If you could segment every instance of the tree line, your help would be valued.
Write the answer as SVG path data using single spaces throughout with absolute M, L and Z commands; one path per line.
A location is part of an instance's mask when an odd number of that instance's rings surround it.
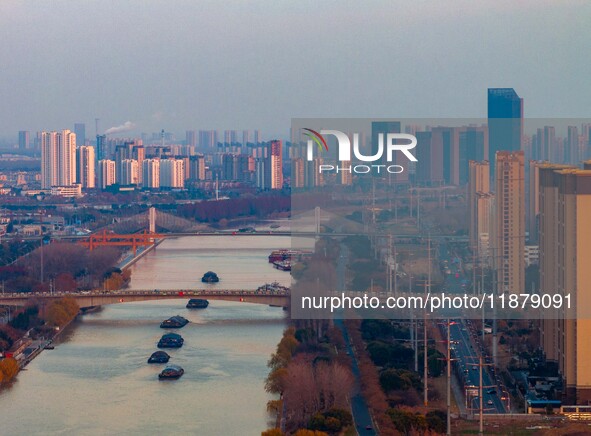
M 419 393 L 423 387 L 423 382 L 420 376 L 421 366 L 418 373 L 410 369 L 414 358 L 414 351 L 405 345 L 396 344 L 396 340 L 406 340 L 410 337 L 408 329 L 391 320 L 347 320 L 346 324 L 351 340 L 355 347 L 360 373 L 363 394 L 382 435 L 430 435 L 444 433 L 446 429 L 445 412 L 433 410 L 426 413 L 418 407 L 421 403 Z M 444 367 L 440 359 L 441 353 L 434 349 L 429 349 L 428 354 L 429 374 L 434 377 L 440 375 Z M 435 400 L 439 397 L 435 389 L 429 388 L 430 400 Z M 423 361 L 420 353 L 419 362 Z
M 348 400 L 352 392 L 354 380 L 348 365 L 335 352 L 335 344 L 343 342 L 336 329 L 309 322 L 307 326 L 300 328 L 291 327 L 287 329 L 268 363 L 270 370 L 265 386 L 268 392 L 279 395 L 279 400 L 271 400 L 268 405 L 269 410 L 285 418 L 287 434 L 320 436 L 339 434 L 353 424 L 352 416 L 349 410 Z M 279 429 L 269 429 L 264 435 L 283 435 Z
M 208 201 L 189 204 L 182 204 L 177 207 L 177 214 L 185 218 L 192 219 L 201 222 L 216 222 L 222 219 L 230 219 L 249 216 L 261 218 L 276 213 L 290 211 L 291 205 L 291 198 L 286 195 L 263 195 L 255 197 L 247 197 L 215 201 Z
M 36 249 L 27 256 L 20 259 L 13 265 L 0 267 L 0 279 L 6 292 L 27 292 L 50 291 L 52 287 L 54 291 L 72 292 L 78 289 L 90 289 L 102 286 L 103 282 L 108 279 L 115 273 L 123 277 L 115 282 L 124 285 L 129 279 L 120 270 L 114 269 L 113 265 L 120 256 L 120 249 L 113 247 L 98 247 L 91 251 L 86 248 L 76 244 L 63 242 L 55 242 Z M 43 269 L 43 283 L 41 279 Z

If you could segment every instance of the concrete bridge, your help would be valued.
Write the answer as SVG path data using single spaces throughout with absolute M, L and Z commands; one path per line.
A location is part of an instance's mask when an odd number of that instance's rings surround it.
M 247 290 L 229 289 L 225 290 L 211 289 L 189 290 L 155 290 L 127 290 L 105 291 L 99 290 L 68 293 L 62 292 L 14 293 L 0 294 L 0 305 L 13 306 L 23 306 L 32 301 L 42 301 L 46 302 L 65 297 L 70 297 L 77 301 L 80 308 L 113 304 L 153 300 L 180 299 L 200 298 L 210 300 L 219 300 L 262 304 L 283 307 L 289 306 L 290 294 L 289 290 Z

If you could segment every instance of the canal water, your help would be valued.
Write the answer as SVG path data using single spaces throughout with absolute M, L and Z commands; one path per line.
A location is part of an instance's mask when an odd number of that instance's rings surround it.
M 120 435 L 179 434 L 212 435 L 257 435 L 270 425 L 265 403 L 271 398 L 264 390 L 264 380 L 268 371 L 266 363 L 280 338 L 285 325 L 285 314 L 282 309 L 252 304 L 211 301 L 206 310 L 187 310 L 185 299 L 108 305 L 100 311 L 80 317 L 60 338 L 54 350 L 43 351 L 10 386 L 0 392 L 0 434 L 87 435 L 115 434 Z M 272 268 L 267 259 L 270 250 L 289 246 L 289 238 L 274 236 L 210 236 L 206 237 L 185 237 L 167 240 L 132 267 L 132 289 L 196 289 L 204 286 L 199 279 L 208 270 L 216 271 L 222 281 L 212 287 L 253 289 L 266 282 L 278 281 L 289 286 L 289 274 Z M 186 339 L 183 348 L 166 351 L 172 356 L 169 363 L 180 364 L 185 370 L 184 377 L 175 381 L 159 381 L 157 376 L 163 365 L 147 365 L 146 360 L 156 349 L 156 343 L 165 330 L 159 328 L 159 322 L 178 313 L 192 322 L 177 332 Z

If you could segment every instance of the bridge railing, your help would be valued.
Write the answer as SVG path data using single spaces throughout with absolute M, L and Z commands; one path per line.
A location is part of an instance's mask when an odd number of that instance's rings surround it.
M 76 297 L 99 296 L 135 296 L 155 295 L 170 296 L 206 296 L 225 295 L 248 296 L 290 296 L 289 289 L 285 290 L 249 290 L 221 289 L 209 290 L 205 289 L 193 290 L 165 290 L 155 289 L 153 290 L 119 290 L 109 291 L 103 290 L 72 292 L 45 292 L 23 293 L 8 293 L 0 294 L 0 299 L 5 298 L 15 299 L 39 297 L 43 298 L 52 297 L 64 297 L 69 296 Z

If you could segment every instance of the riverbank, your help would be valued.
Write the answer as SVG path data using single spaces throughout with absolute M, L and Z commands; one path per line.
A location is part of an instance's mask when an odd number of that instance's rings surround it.
M 152 245 L 145 247 L 141 247 L 138 251 L 135 256 L 131 255 L 127 256 L 124 260 L 120 262 L 117 266 L 119 269 L 123 270 L 127 269 L 133 265 L 147 254 L 153 250 L 167 238 L 162 238 L 155 241 Z
M 37 324 L 41 320 L 48 324 L 41 324 L 31 328 L 19 339 L 13 345 L 10 352 L 5 353 L 4 359 L 1 361 L 13 360 L 15 365 L 15 371 L 7 378 L 0 377 L 0 390 L 14 380 L 20 371 L 25 370 L 27 365 L 30 363 L 45 350 L 54 342 L 82 312 L 79 309 L 75 302 L 70 299 L 61 299 L 53 302 L 48 310 L 43 317 L 35 314 L 35 323 Z M 59 310 L 62 314 L 61 319 L 66 316 L 69 317 L 53 328 L 48 327 L 49 320 L 57 320 L 58 318 L 50 314 L 52 310 Z M 35 331 L 41 327 L 43 327 L 42 331 Z M 72 313 L 74 309 L 77 313 Z
M 64 326 L 57 329 L 53 335 L 49 338 L 45 338 L 33 341 L 32 340 L 31 345 L 28 346 L 34 349 L 22 359 L 15 355 L 15 357 L 19 363 L 19 367 L 21 370 L 26 367 L 29 363 L 56 340 L 78 317 L 84 314 L 81 310 L 77 315 L 68 321 Z

